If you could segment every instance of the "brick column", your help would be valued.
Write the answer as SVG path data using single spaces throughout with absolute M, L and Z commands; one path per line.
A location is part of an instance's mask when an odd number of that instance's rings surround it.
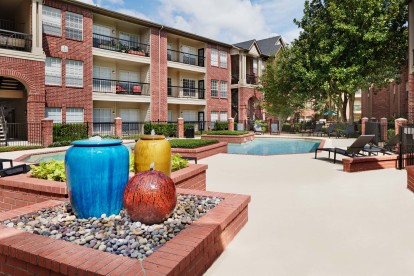
M 398 135 L 399 133 L 399 126 L 402 126 L 407 124 L 407 120 L 403 118 L 399 118 L 395 120 L 395 134 Z
M 272 119 L 271 118 L 267 118 L 266 122 L 267 120 L 267 130 L 269 133 L 270 135 L 271 133 L 271 129 Z
M 365 135 L 366 127 L 366 122 L 369 120 L 367 119 L 369 118 L 365 117 L 361 119 L 361 134 L 364 135 Z
M 230 131 L 234 131 L 234 118 L 230 118 L 232 117 L 228 118 L 228 130 Z
M 118 117 L 117 116 L 114 120 L 115 131 L 114 135 L 120 138 L 122 137 L 122 118 Z
M 53 119 L 46 118 L 41 120 L 41 124 L 42 142 L 42 146 L 45 147 L 46 147 L 53 143 Z
M 184 120 L 182 117 L 178 118 L 177 126 L 178 134 L 177 133 L 179 139 L 180 138 L 184 138 Z
M 383 139 L 383 141 L 387 141 L 387 134 L 388 126 L 388 122 L 387 118 L 381 118 L 380 121 L 380 128 L 381 136 Z

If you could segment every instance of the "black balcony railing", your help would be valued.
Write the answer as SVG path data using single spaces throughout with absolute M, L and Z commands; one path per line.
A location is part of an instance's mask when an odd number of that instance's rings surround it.
M 189 53 L 172 50 L 168 49 L 167 52 L 167 57 L 168 61 L 178 62 L 181 63 L 198 66 L 203 67 L 204 67 L 204 56 L 201 56 Z
M 169 97 L 184 98 L 203 99 L 205 99 L 205 89 L 198 88 L 194 88 L 175 86 L 168 86 L 167 90 L 167 94 Z
M 12 49 L 13 50 L 24 51 L 29 52 L 31 51 L 32 41 L 32 35 L 13 31 L 2 29 L 0 29 L 0 48 Z
M 239 82 L 239 74 L 232 74 L 231 84 L 238 84 Z
M 258 78 L 256 74 L 246 74 L 246 83 L 249 84 L 258 84 Z
M 126 53 L 140 56 L 144 56 L 149 57 L 150 55 L 150 46 L 147 44 L 134 41 L 125 40 L 117 38 L 94 33 L 93 36 L 93 47 L 99 48 L 107 50 Z
M 131 82 L 126 81 L 114 80 L 103 79 L 93 78 L 93 92 L 106 93 L 126 94 L 133 95 L 150 95 L 150 87 L 149 83 Z

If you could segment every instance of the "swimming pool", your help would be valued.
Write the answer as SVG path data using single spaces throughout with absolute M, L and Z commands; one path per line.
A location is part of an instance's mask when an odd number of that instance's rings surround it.
M 257 155 L 270 155 L 285 154 L 302 153 L 306 153 L 313 152 L 319 147 L 320 141 L 314 140 L 285 139 L 256 139 L 251 142 L 240 144 L 228 144 L 228 153 L 236 154 Z

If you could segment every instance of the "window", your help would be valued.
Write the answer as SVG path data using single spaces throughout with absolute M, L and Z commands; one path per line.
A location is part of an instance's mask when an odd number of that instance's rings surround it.
M 195 80 L 191 79 L 183 79 L 183 96 L 190 97 L 195 97 L 196 93 L 195 84 Z
M 228 86 L 227 85 L 227 81 L 221 81 L 220 84 L 220 97 L 223 98 L 227 98 L 227 90 Z
M 218 66 L 218 50 L 216 49 L 211 49 L 211 66 Z
M 45 66 L 45 84 L 48 85 L 60 85 L 62 84 L 61 77 L 61 59 L 59 58 L 46 57 Z
M 184 110 L 182 113 L 184 121 L 185 122 L 193 122 L 197 121 L 197 116 L 196 111 L 192 111 Z
M 174 113 L 170 110 L 168 110 L 168 122 L 172 122 L 173 114 Z
M 258 62 L 256 58 L 254 58 L 253 61 L 253 73 L 257 75 L 258 71 Z
M 42 11 L 42 23 L 43 33 L 59 36 L 61 36 L 62 35 L 61 30 L 62 23 L 61 14 L 61 10 L 53 8 L 47 6 L 43 6 Z
M 53 123 L 62 123 L 62 115 L 61 108 L 52 108 L 46 107 L 45 113 L 45 117 L 51 119 L 53 119 Z
M 108 108 L 94 108 L 93 111 L 93 121 L 94 123 L 111 122 L 113 121 L 112 116 L 112 109 Z
M 221 51 L 220 52 L 220 67 L 225 68 L 227 68 L 227 52 Z
M 93 91 L 100 92 L 112 92 L 112 88 L 111 81 L 112 69 L 107 67 L 94 66 L 93 69 Z
M 218 97 L 218 81 L 216 80 L 211 80 L 211 97 Z
M 120 112 L 120 117 L 121 117 L 123 122 L 139 122 L 139 110 L 137 109 L 121 109 Z
M 66 12 L 66 37 L 69 38 L 77 40 L 83 40 L 83 16 L 81 15 L 69 12 Z
M 218 112 L 216 111 L 212 111 L 211 114 L 211 122 L 215 122 L 218 121 Z
M 70 60 L 66 60 L 66 85 L 68 86 L 79 87 L 83 87 L 83 63 L 82 61 Z
M 193 47 L 183 45 L 181 48 L 182 52 L 182 62 L 186 64 L 196 65 L 196 49 Z
M 172 96 L 172 80 L 169 76 L 167 79 L 167 94 L 168 96 Z
M 83 123 L 84 121 L 84 112 L 83 108 L 66 108 L 66 123 Z
M 128 46 L 130 48 L 138 48 L 139 41 L 140 41 L 138 36 L 134 34 L 124 33 L 126 32 L 120 32 L 119 34 L 120 42 L 124 45 Z
M 225 112 L 220 112 L 220 121 L 223 121 L 221 122 L 227 121 L 227 112 L 223 111 Z

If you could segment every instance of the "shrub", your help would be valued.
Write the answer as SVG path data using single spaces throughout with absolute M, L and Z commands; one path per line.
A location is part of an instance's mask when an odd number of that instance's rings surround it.
M 37 178 L 50 180 L 64 182 L 66 181 L 65 169 L 64 165 L 64 161 L 59 161 L 51 160 L 53 161 L 43 162 L 41 163 L 37 166 L 32 165 L 30 166 L 31 168 L 30 173 L 31 171 L 33 177 Z
M 184 131 L 188 129 L 195 129 L 195 128 L 194 124 L 184 124 Z
M 285 132 L 290 132 L 291 131 L 291 127 L 289 123 L 284 123 L 282 126 L 282 131 Z
M 88 138 L 88 124 L 84 124 L 80 123 L 78 124 L 54 124 L 53 127 L 53 142 L 71 141 L 84 139 Z
M 218 121 L 214 123 L 214 130 L 228 130 L 228 122 L 224 121 Z
M 206 146 L 213 144 L 215 144 L 219 142 L 218 140 L 211 140 L 205 139 L 207 140 L 201 139 L 172 139 L 174 140 L 169 140 L 170 143 L 172 148 L 191 148 L 189 149 L 196 148 Z
M 174 136 L 176 136 L 177 130 L 177 124 L 167 123 L 145 123 L 144 126 L 144 134 L 151 134 L 151 130 L 154 129 L 156 135 L 163 135 L 167 137 Z
M 174 154 L 176 155 L 172 155 L 171 159 L 171 163 L 172 167 L 171 168 L 172 172 L 174 172 L 184 168 L 188 166 L 188 160 L 183 158 L 182 157 L 180 154 Z
M 42 146 L 1 146 L 0 148 L 0 152 L 7 152 L 16 151 L 27 150 L 43 148 Z
M 58 147 L 67 146 L 71 145 L 71 141 L 59 141 L 58 142 L 54 142 L 51 144 L 47 146 L 49 147 Z
M 254 125 L 260 124 L 262 131 L 265 132 L 267 131 L 267 123 L 262 120 L 255 120 L 254 124 L 256 124 Z
M 244 135 L 250 133 L 247 131 L 234 131 L 223 130 L 219 131 L 208 131 L 204 132 L 205 134 L 214 135 L 233 135 L 235 136 L 240 135 Z
M 387 142 L 391 140 L 396 134 L 395 133 L 395 129 L 388 129 L 387 132 Z

